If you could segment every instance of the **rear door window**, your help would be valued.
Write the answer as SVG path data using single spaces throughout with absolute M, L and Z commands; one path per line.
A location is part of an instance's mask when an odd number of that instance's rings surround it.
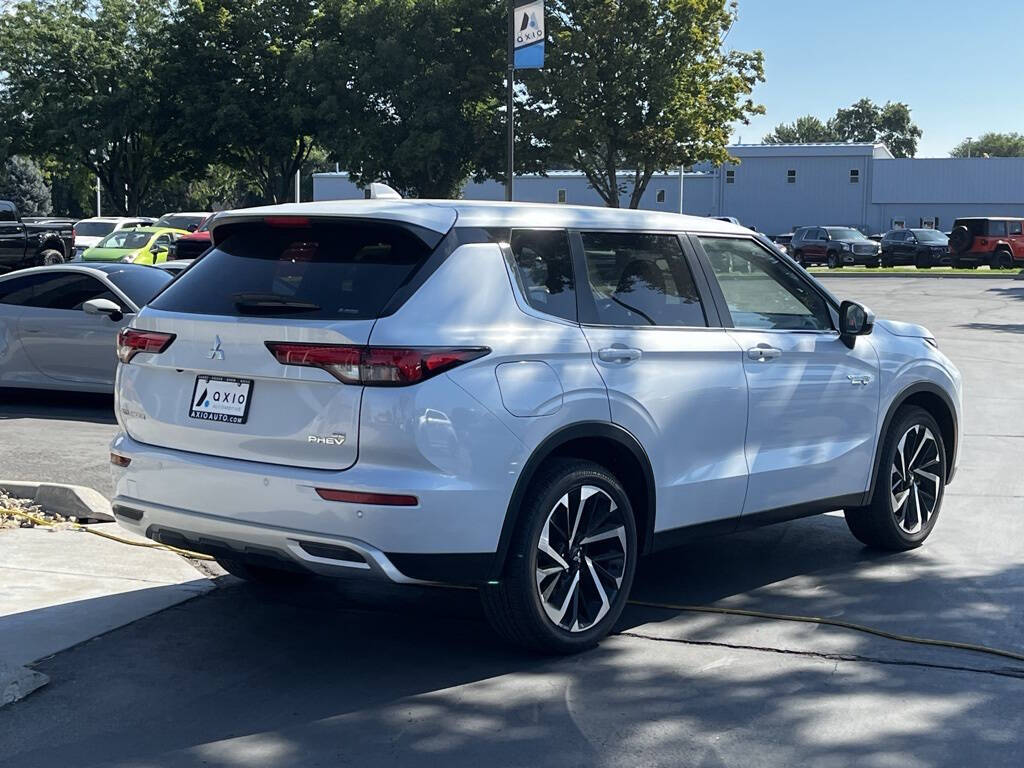
M 988 235 L 994 237 L 1001 237 L 1006 236 L 1007 227 L 1005 221 L 988 221 Z
M 233 225 L 222 241 L 150 303 L 156 309 L 182 313 L 229 316 L 264 315 L 334 321 L 378 318 L 396 291 L 413 277 L 432 249 L 412 232 L 398 226 L 341 222 L 314 222 L 302 227 L 275 227 L 260 223 Z
M 582 232 L 582 236 L 587 273 L 594 306 L 592 317 L 580 318 L 594 324 L 622 326 L 671 326 L 706 327 L 707 321 L 694 280 L 677 237 L 673 235 L 632 233 Z
M 510 239 L 514 270 L 521 289 L 528 303 L 534 308 L 541 312 L 575 322 L 577 318 L 576 292 L 573 276 L 571 254 L 567 232 L 563 230 L 511 230 Z
M 24 306 L 35 296 L 35 290 L 36 286 L 50 279 L 51 275 L 43 273 L 14 277 L 0 281 L 0 304 Z
M 25 306 L 40 308 L 62 310 L 81 310 L 84 303 L 90 300 L 100 298 L 108 299 L 120 305 L 120 301 L 104 283 L 86 274 L 69 272 L 61 274 L 46 274 L 47 279 L 35 286 L 33 296 L 23 302 Z

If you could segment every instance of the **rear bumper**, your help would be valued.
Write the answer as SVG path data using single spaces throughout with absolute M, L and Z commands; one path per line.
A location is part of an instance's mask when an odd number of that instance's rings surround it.
M 509 470 L 459 477 L 423 468 L 394 469 L 361 464 L 342 472 L 304 469 L 210 456 L 144 445 L 121 433 L 114 441 L 111 449 L 132 460 L 128 467 L 112 467 L 115 493 L 112 503 L 116 519 L 122 526 L 146 537 L 193 551 L 278 567 L 302 569 L 329 576 L 382 579 L 398 583 L 419 582 L 478 583 L 490 575 L 515 477 Z M 316 494 L 316 488 L 342 489 L 370 493 L 397 493 L 417 496 L 416 506 L 395 506 L 328 501 Z M 516 463 L 524 460 L 521 453 L 513 451 Z

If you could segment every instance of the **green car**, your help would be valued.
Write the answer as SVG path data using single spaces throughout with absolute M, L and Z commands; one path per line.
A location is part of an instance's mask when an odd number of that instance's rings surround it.
M 81 257 L 84 262 L 123 262 L 150 265 L 166 261 L 169 245 L 181 236 L 189 234 L 186 230 L 158 227 L 141 227 L 114 231 L 94 246 L 86 250 Z

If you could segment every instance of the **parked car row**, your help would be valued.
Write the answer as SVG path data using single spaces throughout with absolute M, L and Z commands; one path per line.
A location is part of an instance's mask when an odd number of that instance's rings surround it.
M 853 227 L 823 226 L 798 227 L 794 232 L 773 236 L 771 240 L 803 266 L 825 265 L 834 269 L 849 265 L 874 267 L 911 266 L 926 269 L 936 266 L 952 266 L 959 269 L 973 269 L 984 264 L 995 270 L 1024 267 L 1024 219 L 1009 217 L 966 217 L 957 219 L 950 234 L 927 228 L 898 228 L 880 235 L 869 237 Z

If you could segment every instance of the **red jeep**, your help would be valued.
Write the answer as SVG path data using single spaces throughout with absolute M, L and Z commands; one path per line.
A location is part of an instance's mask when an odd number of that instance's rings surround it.
M 1016 266 L 1024 266 L 1024 220 L 1010 217 L 974 217 L 956 219 L 949 237 L 949 247 L 953 257 L 952 261 L 954 268 L 967 268 L 972 269 L 982 264 L 987 264 L 993 269 L 1010 269 Z

